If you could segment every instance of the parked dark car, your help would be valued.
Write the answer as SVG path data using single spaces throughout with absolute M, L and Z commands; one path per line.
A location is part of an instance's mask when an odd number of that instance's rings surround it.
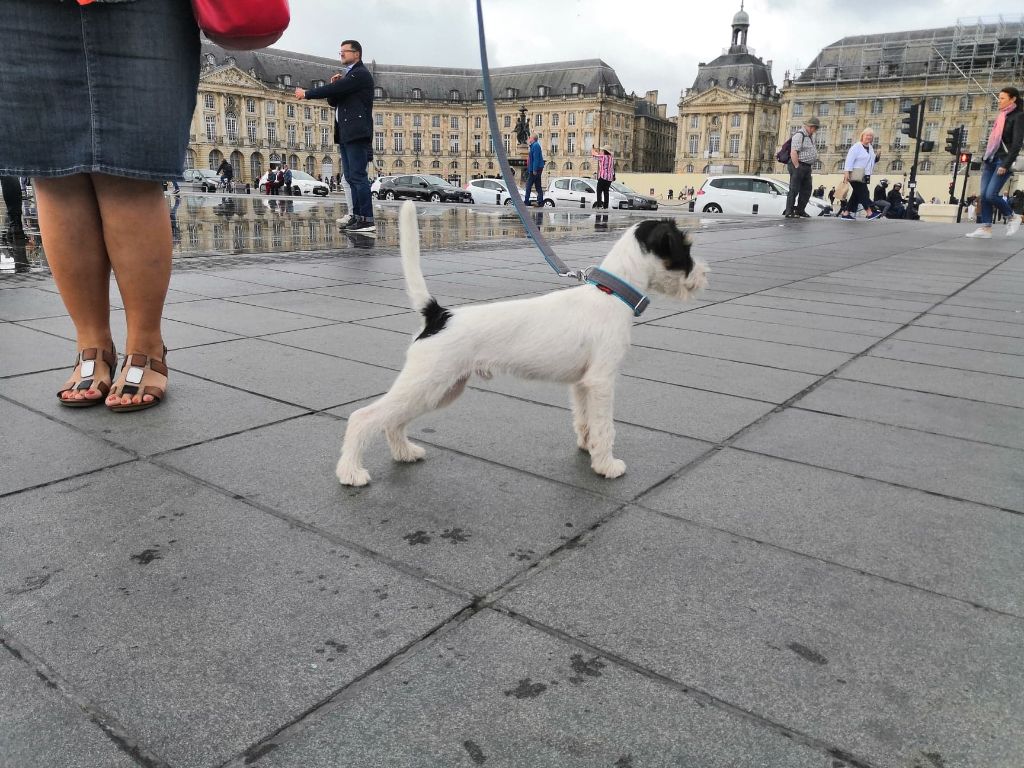
M 457 202 L 472 203 L 473 199 L 470 192 L 454 185 L 437 176 L 429 175 L 403 175 L 383 180 L 377 196 L 386 200 L 392 200 L 408 198 L 434 202 Z

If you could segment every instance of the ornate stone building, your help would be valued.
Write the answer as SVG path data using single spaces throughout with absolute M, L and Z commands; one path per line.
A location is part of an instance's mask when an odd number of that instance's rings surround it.
M 750 18 L 742 8 L 733 18 L 731 46 L 710 63 L 699 63 L 697 76 L 692 86 L 686 89 L 679 103 L 675 173 L 706 173 L 718 166 L 732 167 L 736 172 L 753 173 L 776 170 L 772 166 L 779 130 L 780 96 L 772 80 L 771 61 L 764 62 L 746 45 Z
M 658 90 L 647 91 L 644 97 L 635 102 L 635 113 L 633 171 L 641 173 L 672 173 L 675 164 L 676 136 L 676 119 L 667 117 L 667 104 L 658 104 Z
M 337 148 L 333 143 L 333 113 L 325 101 L 295 101 L 293 91 L 297 85 L 307 89 L 330 79 L 340 65 L 335 60 L 274 49 L 254 51 L 228 51 L 204 42 L 197 108 L 193 119 L 187 163 L 215 169 L 226 156 L 233 165 L 236 179 L 251 181 L 281 161 L 318 177 L 340 173 Z M 491 146 L 480 70 L 381 65 L 367 61 L 376 83 L 374 161 L 378 174 L 431 173 L 461 184 L 466 180 L 500 173 Z M 600 59 L 495 68 L 490 75 L 504 144 L 513 154 L 516 148 L 515 127 L 521 106 L 526 108 L 530 129 L 539 132 L 549 173 L 590 175 L 597 169 L 590 156 L 591 145 L 610 145 L 622 172 L 633 168 L 635 97 L 626 94 L 613 69 Z
M 908 174 L 913 160 L 914 142 L 900 132 L 904 109 L 916 102 L 925 102 L 923 139 L 935 141 L 935 150 L 920 157 L 918 171 L 924 174 L 951 173 L 954 157 L 944 151 L 946 131 L 964 125 L 969 133 L 966 151 L 981 152 L 994 120 L 994 93 L 1007 84 L 1019 86 L 1024 78 L 1024 17 L 1011 22 L 1001 18 L 991 22 L 980 19 L 948 27 L 843 38 L 821 50 L 809 67 L 795 74 L 785 73 L 780 142 L 810 116 L 817 116 L 822 124 L 814 137 L 819 148 L 818 170 L 833 173 L 841 170 L 848 149 L 867 126 L 875 130 L 875 149 L 880 155 L 880 173 L 899 176 Z

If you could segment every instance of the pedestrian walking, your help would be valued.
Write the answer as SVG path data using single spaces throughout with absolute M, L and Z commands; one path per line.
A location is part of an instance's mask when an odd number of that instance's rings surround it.
M 859 138 L 849 149 L 844 165 L 844 179 L 851 185 L 851 194 L 845 211 L 840 218 L 847 221 L 854 220 L 858 205 L 863 206 L 869 220 L 881 219 L 881 213 L 875 209 L 869 190 L 870 177 L 874 167 L 875 157 L 873 146 L 874 134 L 872 129 L 868 128 L 862 131 Z
M 7 239 L 11 241 L 25 238 L 23 222 L 23 192 L 17 177 L 4 175 L 0 177 L 0 187 L 2 187 L 2 195 L 7 208 L 7 216 L 8 222 L 5 234 Z
M 817 150 L 812 138 L 820 126 L 818 117 L 811 116 L 807 119 L 802 129 L 795 132 L 791 137 L 790 158 L 786 168 L 789 170 L 790 184 L 784 215 L 788 218 L 810 218 L 805 209 L 812 192 L 812 167 L 817 158 Z
M 0 49 L 0 102 L 4 107 L 4 139 L 0 146 L 0 175 L 32 176 L 41 235 L 51 273 L 75 328 L 77 355 L 71 376 L 56 395 L 63 406 L 106 406 L 113 411 L 139 410 L 157 405 L 164 399 L 168 380 L 161 317 L 171 272 L 172 232 L 162 183 L 168 178 L 181 178 L 197 93 L 201 42 L 190 2 L 173 1 L 67 3 L 6 0 L 4 44 Z M 110 271 L 115 275 L 127 327 L 124 364 L 115 379 L 116 355 L 110 327 Z
M 614 158 L 608 147 L 604 146 L 600 150 L 591 146 L 591 157 L 598 157 L 597 196 L 593 207 L 608 209 L 609 205 L 609 192 L 611 184 L 615 177 L 614 168 Z
M 1015 215 L 1007 200 L 1000 196 L 1000 190 L 1013 172 L 1013 167 L 1024 143 L 1024 108 L 1020 92 L 1016 87 L 1009 86 L 999 91 L 997 104 L 998 112 L 983 155 L 980 189 L 980 202 L 979 227 L 965 236 L 986 239 L 991 238 L 993 209 L 997 207 L 1007 221 L 1006 236 L 1013 236 L 1020 229 L 1021 215 Z
M 333 76 L 328 84 L 307 91 L 301 88 L 294 89 L 297 99 L 326 99 L 335 109 L 335 139 L 339 146 L 343 173 L 351 191 L 351 207 L 353 218 L 344 228 L 345 232 L 371 234 L 376 232 L 367 168 L 372 152 L 374 84 L 372 75 L 362 62 L 363 46 L 356 40 L 343 40 L 339 48 L 339 56 L 345 71 Z
M 538 135 L 535 131 L 528 137 L 529 149 L 527 164 L 527 178 L 524 202 L 525 206 L 530 206 L 530 197 L 532 188 L 536 188 L 537 194 L 536 206 L 541 207 L 544 201 L 543 195 L 542 174 L 545 163 Z

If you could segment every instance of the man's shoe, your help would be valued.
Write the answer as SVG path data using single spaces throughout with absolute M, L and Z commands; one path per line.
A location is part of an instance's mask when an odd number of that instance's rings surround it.
M 965 237 L 971 238 L 988 239 L 992 237 L 991 229 L 982 227 L 978 227 L 975 231 L 966 234 Z
M 877 219 L 882 218 L 882 213 L 876 210 L 865 218 L 868 220 L 873 220 Z
M 347 227 L 352 224 L 355 218 L 353 214 L 347 214 L 347 215 L 336 220 L 338 227 L 343 229 Z
M 1005 235 L 1008 237 L 1014 236 L 1020 227 L 1022 216 L 1018 214 L 1016 217 L 1008 222 Z
M 376 230 L 373 221 L 358 220 L 345 227 L 345 231 L 348 233 L 359 234 L 374 234 Z
M 855 217 L 850 215 L 843 214 L 838 217 L 840 219 L 846 221 L 855 221 Z
M 812 218 L 809 214 L 803 211 L 801 211 L 794 215 L 795 218 Z

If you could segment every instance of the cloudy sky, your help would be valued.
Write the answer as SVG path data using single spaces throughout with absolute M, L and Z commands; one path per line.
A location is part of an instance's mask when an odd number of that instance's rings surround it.
M 699 62 L 711 61 L 730 45 L 732 16 L 739 10 L 739 0 L 712 3 L 692 0 L 483 0 L 491 67 L 600 57 L 614 68 L 627 91 L 659 90 L 659 101 L 669 105 L 669 114 L 675 114 L 680 91 L 693 83 Z M 292 24 L 276 47 L 335 59 L 340 39 L 351 38 L 361 41 L 365 58 L 379 63 L 479 68 L 474 0 L 291 0 Z M 1014 4 L 984 0 L 967 3 L 943 0 L 855 3 L 830 0 L 746 0 L 745 9 L 750 16 L 748 44 L 762 60 L 773 60 L 773 78 L 779 86 L 786 71 L 807 66 L 821 48 L 846 36 L 954 25 L 958 18 L 973 24 L 980 17 L 992 22 Z

